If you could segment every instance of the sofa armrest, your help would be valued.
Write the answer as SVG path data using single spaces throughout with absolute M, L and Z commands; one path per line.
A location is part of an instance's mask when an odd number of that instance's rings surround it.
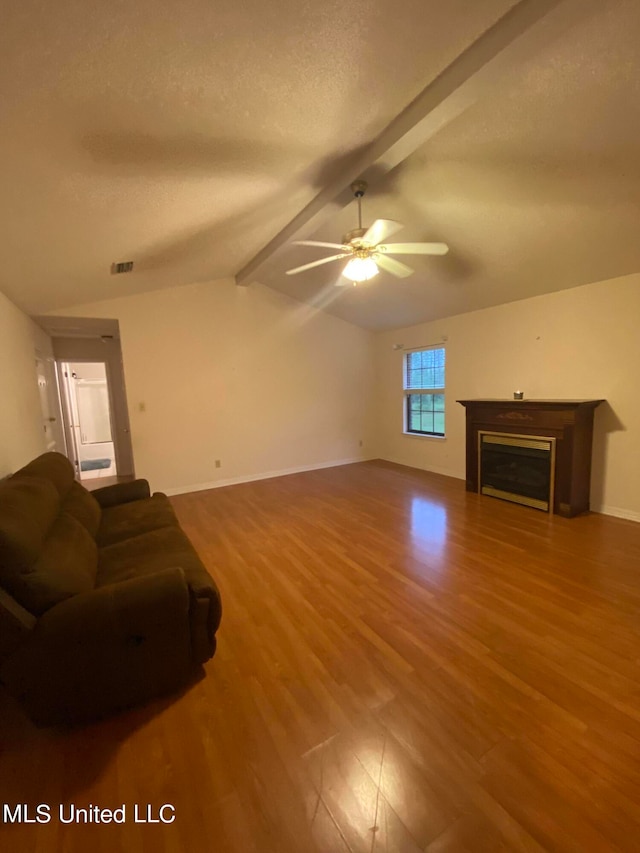
M 211 579 L 208 583 L 194 583 L 190 580 L 189 588 L 191 604 L 190 610 L 191 637 L 193 658 L 196 663 L 204 663 L 214 655 L 216 647 L 216 632 L 221 621 L 222 609 L 220 596 L 216 586 Z
M 154 574 L 131 579 L 74 596 L 55 606 L 42 615 L 27 640 L 2 666 L 2 676 L 10 692 L 20 700 L 33 720 L 41 724 L 64 723 L 90 719 L 162 694 L 188 680 L 194 668 L 190 624 L 190 596 L 182 568 L 170 568 Z
M 11 653 L 23 642 L 33 629 L 36 623 L 37 619 L 14 600 L 4 589 L 0 588 L 0 662 Z
M 120 483 L 100 488 L 92 491 L 91 493 L 103 509 L 117 505 L 131 502 L 150 497 L 150 487 L 148 481 L 144 479 L 138 479 L 133 481 Z

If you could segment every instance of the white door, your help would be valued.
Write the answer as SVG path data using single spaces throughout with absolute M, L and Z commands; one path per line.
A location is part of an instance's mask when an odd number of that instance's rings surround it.
M 36 353 L 36 372 L 43 423 L 43 429 L 45 434 L 46 450 L 51 451 L 65 452 L 63 432 L 60 420 L 60 410 L 57 386 L 55 376 L 55 369 L 53 359 L 48 359 Z

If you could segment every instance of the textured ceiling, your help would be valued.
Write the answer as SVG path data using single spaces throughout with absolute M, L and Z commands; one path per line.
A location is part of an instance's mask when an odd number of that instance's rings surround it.
M 640 6 L 639 2 L 602 3 L 600 13 L 569 29 L 561 37 L 521 62 L 518 73 L 504 78 L 481 99 L 439 131 L 372 188 L 363 205 L 367 223 L 379 217 L 397 219 L 408 226 L 390 240 L 446 240 L 451 250 L 447 257 L 400 258 L 415 268 L 415 275 L 401 281 L 384 273 L 358 287 L 334 287 L 341 264 L 326 266 L 295 277 L 285 277 L 284 270 L 322 256 L 322 250 L 290 247 L 265 270 L 260 280 L 299 299 L 308 300 L 345 319 L 372 329 L 394 328 L 640 271 L 640 166 L 636 141 L 640 135 Z M 352 203 L 311 235 L 311 239 L 337 240 L 356 224 L 356 208 Z
M 59 0 L 55 4 L 24 0 L 3 8 L 0 36 L 0 218 L 2 262 L 0 289 L 29 312 L 40 313 L 88 301 L 234 275 L 329 182 L 455 57 L 514 4 L 501 0 L 332 0 L 320 3 L 307 0 L 183 0 L 179 3 L 162 0 Z M 135 272 L 122 278 L 109 275 L 111 262 L 135 260 Z
M 0 226 L 2 230 L 0 290 L 33 315 L 106 298 L 230 276 L 263 259 L 254 279 L 369 329 L 393 328 L 640 270 L 640 162 L 636 156 L 640 127 L 640 4 L 635 0 L 448 0 L 347 0 L 318 3 L 296 0 L 206 0 L 114 2 L 61 0 L 54 4 L 27 0 L 3 9 L 0 44 Z M 444 240 L 452 247 L 446 258 L 405 258 L 417 272 L 401 281 L 384 274 L 356 288 L 334 288 L 339 265 L 288 278 L 284 270 L 319 257 L 315 250 L 292 247 L 278 232 L 304 217 L 304 208 L 362 162 L 408 105 L 490 28 L 536 6 L 543 19 L 536 38 L 515 40 L 507 71 L 486 81 L 461 108 L 444 101 L 446 116 L 393 167 L 376 172 L 364 205 L 365 219 L 394 218 L 407 224 L 396 240 Z M 335 241 L 356 224 L 356 209 L 342 201 L 308 222 L 305 237 Z M 108 272 L 113 261 L 135 260 L 134 273 L 117 277 Z M 563 26 L 549 24 L 561 9 Z M 260 250 L 280 239 L 279 251 Z

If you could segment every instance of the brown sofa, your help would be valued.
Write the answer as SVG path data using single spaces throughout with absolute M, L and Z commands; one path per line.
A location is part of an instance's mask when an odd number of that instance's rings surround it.
M 180 526 L 167 497 L 159 492 L 151 496 L 147 480 L 137 480 L 89 492 L 75 480 L 72 464 L 60 453 L 45 453 L 0 484 L 0 679 L 36 723 L 44 725 L 85 721 L 166 693 L 187 682 L 197 666 L 213 656 L 222 609 L 218 590 Z

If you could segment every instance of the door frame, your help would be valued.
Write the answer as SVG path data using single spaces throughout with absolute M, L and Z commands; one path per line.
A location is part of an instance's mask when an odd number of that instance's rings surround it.
M 54 355 L 60 384 L 63 378 L 60 373 L 60 364 L 68 362 L 105 363 L 112 420 L 112 434 L 118 477 L 130 478 L 135 476 L 134 461 L 121 346 L 117 321 L 100 321 L 109 334 L 97 334 L 96 325 L 99 321 L 89 318 L 54 318 L 58 321 L 74 324 L 74 331 L 78 329 L 78 335 L 71 337 L 62 336 L 51 329 Z M 73 452 L 73 445 L 69 445 L 68 450 Z M 72 461 L 75 467 L 75 453 Z M 68 420 L 67 412 L 64 420 Z M 68 429 L 65 434 L 69 435 Z
M 75 374 L 70 372 L 73 365 L 94 364 L 102 364 L 105 368 L 106 385 L 109 402 L 109 416 L 111 432 L 111 442 L 113 446 L 117 476 L 120 476 L 119 461 L 122 457 L 123 448 L 117 440 L 114 409 L 114 402 L 115 398 L 110 377 L 109 365 L 106 360 L 100 361 L 93 359 L 77 359 L 70 361 L 60 359 L 56 362 L 60 385 L 64 389 L 63 398 L 63 417 L 67 446 L 73 450 L 73 463 L 76 470 L 76 475 L 80 480 L 82 476 L 82 454 L 80 448 L 78 431 L 82 423 L 76 423 L 73 414 L 75 410 L 79 419 L 79 404 Z M 71 399 L 74 394 L 75 400 Z

